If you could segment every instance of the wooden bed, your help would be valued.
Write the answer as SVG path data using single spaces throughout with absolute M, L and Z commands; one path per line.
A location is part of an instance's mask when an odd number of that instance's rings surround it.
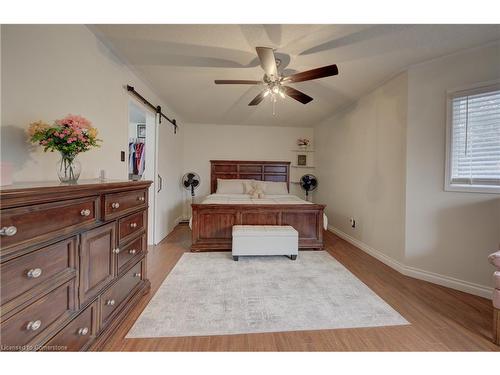
M 299 233 L 299 249 L 323 249 L 323 215 L 325 204 L 300 204 L 192 204 L 192 251 L 212 251 L 231 250 L 232 242 L 232 225 L 292 225 Z M 290 162 L 276 161 L 253 161 L 211 160 L 211 193 L 216 193 L 217 179 L 250 179 L 266 181 L 286 182 L 289 190 L 290 178 Z

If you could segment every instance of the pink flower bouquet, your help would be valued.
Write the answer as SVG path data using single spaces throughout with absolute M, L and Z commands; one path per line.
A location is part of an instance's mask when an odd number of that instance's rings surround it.
M 69 115 L 61 119 L 55 121 L 53 125 L 38 121 L 30 124 L 28 131 L 29 139 L 32 143 L 41 145 L 45 151 L 59 151 L 61 154 L 61 160 L 58 171 L 59 177 L 63 182 L 76 182 L 80 174 L 79 165 L 74 161 L 77 154 L 87 151 L 94 147 L 98 147 L 101 140 L 97 138 L 98 130 L 92 126 L 90 121 L 81 116 L 75 115 Z
M 54 125 L 51 126 L 41 121 L 38 121 L 31 124 L 28 130 L 31 142 L 35 144 L 39 144 L 44 147 L 44 151 L 58 151 L 64 154 L 73 155 L 90 150 L 93 147 L 99 147 L 98 143 L 100 141 L 97 137 L 98 132 L 96 128 L 92 127 L 90 121 L 81 116 L 75 115 L 69 115 L 64 118 L 55 121 Z

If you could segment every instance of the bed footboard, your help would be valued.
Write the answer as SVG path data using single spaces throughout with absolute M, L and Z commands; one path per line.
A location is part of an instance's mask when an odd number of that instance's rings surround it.
M 325 205 L 314 204 L 260 205 L 192 204 L 192 251 L 230 251 L 232 246 L 232 225 L 289 225 L 295 228 L 299 234 L 299 250 L 312 250 L 323 249 L 323 214 Z

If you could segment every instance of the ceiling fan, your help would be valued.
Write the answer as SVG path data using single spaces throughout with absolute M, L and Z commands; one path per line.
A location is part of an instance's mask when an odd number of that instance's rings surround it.
M 286 76 L 282 76 L 278 69 L 280 65 L 280 60 L 275 58 L 274 51 L 272 48 L 264 47 L 256 47 L 257 54 L 259 58 L 261 66 L 265 73 L 261 81 L 253 80 L 214 80 L 215 84 L 229 84 L 264 85 L 265 87 L 249 104 L 249 106 L 254 106 L 259 104 L 266 96 L 270 95 L 274 104 L 278 94 L 282 97 L 288 96 L 304 104 L 306 104 L 313 100 L 313 98 L 300 91 L 284 84 L 307 81 L 337 75 L 339 70 L 335 64 L 322 67 Z

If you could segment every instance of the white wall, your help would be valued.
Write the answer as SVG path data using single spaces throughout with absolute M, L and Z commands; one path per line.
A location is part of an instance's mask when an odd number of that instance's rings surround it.
M 405 259 L 407 265 L 478 284 L 490 286 L 493 269 L 486 260 L 488 254 L 498 249 L 500 244 L 500 198 L 498 194 L 486 194 L 451 192 L 444 192 L 446 104 L 446 90 L 466 85 L 500 78 L 500 43 L 471 50 L 415 66 L 409 69 L 408 118 L 407 144 L 406 241 Z
M 290 150 L 297 149 L 296 142 L 297 138 L 306 137 L 312 141 L 311 148 L 314 148 L 314 130 L 310 128 L 261 126 L 245 126 L 202 124 L 191 124 L 183 126 L 184 134 L 183 165 L 184 171 L 195 171 L 201 176 L 202 184 L 196 192 L 198 196 L 210 194 L 210 160 L 218 159 L 239 160 L 265 160 L 290 161 L 295 164 L 296 154 Z M 292 168 L 291 175 L 291 180 L 297 180 L 303 173 L 309 173 L 314 170 Z M 297 185 L 291 184 L 291 193 L 302 194 Z M 308 157 L 314 158 L 313 152 Z M 186 192 L 186 200 L 189 194 Z
M 104 46 L 87 27 L 80 25 L 2 25 L 1 35 L 2 41 L 2 75 L 1 158 L 14 164 L 14 181 L 58 180 L 55 167 L 58 157 L 57 153 L 44 153 L 40 147 L 32 147 L 27 143 L 25 131 L 30 122 L 41 119 L 50 122 L 69 113 L 82 115 L 90 119 L 98 129 L 103 140 L 101 148 L 84 153 L 79 156 L 83 170 L 80 178 L 97 178 L 100 169 L 105 169 L 107 178 L 118 179 L 128 179 L 127 162 L 120 162 L 120 151 L 128 149 L 128 105 L 130 96 L 123 87 L 129 83 L 153 102 L 168 108 L 155 93 Z M 171 130 L 167 135 L 176 146 L 168 148 L 166 161 L 174 165 L 181 165 L 182 131 L 176 137 Z M 180 216 L 181 193 L 174 191 L 170 197 L 172 206 L 168 208 L 172 218 Z M 169 179 L 178 181 L 181 167 L 173 167 Z
M 356 103 L 335 116 L 324 121 L 315 127 L 317 173 L 320 183 L 317 198 L 318 202 L 327 204 L 326 212 L 331 226 L 400 262 L 404 254 L 405 156 L 407 89 L 407 74 L 401 74 L 362 98 Z M 351 216 L 356 219 L 356 229 L 352 228 L 349 222 Z

